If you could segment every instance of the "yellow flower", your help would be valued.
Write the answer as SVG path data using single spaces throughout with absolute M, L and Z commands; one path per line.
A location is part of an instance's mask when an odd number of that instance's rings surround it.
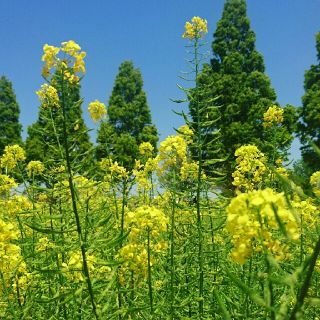
M 141 206 L 134 211 L 128 213 L 127 223 L 130 225 L 133 225 L 140 229 L 148 229 L 151 231 L 163 232 L 167 230 L 168 219 L 162 211 L 158 209 L 153 206 Z
M 77 56 L 81 48 L 75 41 L 71 40 L 69 40 L 69 41 L 61 43 L 61 51 L 65 52 L 65 53 L 70 55 L 71 56 Z
M 45 44 L 43 48 L 44 52 L 42 59 L 45 63 L 42 70 L 42 75 L 47 79 L 50 75 L 50 70 L 53 68 L 64 71 L 64 78 L 72 83 L 76 83 L 79 81 L 79 77 L 75 74 L 80 73 L 85 73 L 85 66 L 84 59 L 86 55 L 85 51 L 81 51 L 81 47 L 73 40 L 69 40 L 69 41 L 61 43 L 61 48 Z M 59 52 L 63 52 L 64 56 L 60 60 L 58 57 Z
M 112 163 L 111 164 L 109 168 L 109 169 L 112 175 L 118 176 L 125 179 L 128 177 L 128 173 L 124 167 L 119 165 L 117 161 L 116 161 Z
M 263 125 L 265 128 L 270 127 L 274 124 L 280 124 L 284 121 L 283 114 L 284 110 L 281 108 L 275 105 L 269 107 L 267 111 L 264 114 L 263 122 L 264 121 Z
M 72 252 L 69 259 L 66 263 L 62 263 L 62 271 L 66 278 L 73 282 L 78 283 L 84 281 L 85 279 L 83 271 L 83 260 L 81 252 Z M 94 272 L 95 268 L 94 264 L 95 264 L 96 260 L 94 256 L 87 253 L 86 257 L 87 259 L 87 265 L 90 273 Z
M 288 255 L 288 249 L 287 245 L 282 245 L 278 238 L 283 228 L 287 235 L 286 240 L 290 239 L 294 241 L 299 239 L 300 235 L 300 229 L 294 215 L 287 205 L 286 199 L 283 193 L 277 193 L 269 188 L 263 190 L 256 190 L 249 192 L 240 194 L 232 200 L 227 208 L 227 221 L 226 228 L 232 237 L 232 242 L 234 247 L 231 256 L 238 263 L 243 264 L 249 258 L 253 251 L 260 252 L 264 249 L 274 256 L 277 260 L 285 259 Z
M 191 162 L 183 161 L 180 171 L 181 179 L 184 181 L 189 179 L 194 180 L 196 180 L 198 176 L 198 172 L 199 168 L 198 163 L 194 161 Z
M 208 33 L 207 25 L 207 21 L 198 17 L 193 17 L 191 21 L 192 22 L 186 22 L 185 27 L 185 31 L 183 35 L 182 36 L 183 38 L 187 38 L 191 40 L 193 39 L 197 39 L 202 38 Z
M 75 57 L 75 62 L 73 68 L 75 73 L 76 72 L 85 73 L 85 64 L 83 59 L 86 57 L 86 52 L 83 51 Z
M 162 159 L 168 165 L 175 165 L 177 159 L 182 161 L 186 159 L 187 153 L 187 144 L 185 140 L 182 136 L 168 136 L 165 140 L 160 143 L 159 154 L 158 158 L 161 162 Z
M 36 91 L 36 93 L 38 96 L 41 103 L 42 107 L 53 107 L 59 108 L 60 106 L 59 101 L 59 97 L 56 88 L 55 88 L 52 86 L 47 84 L 43 84 L 40 90 Z
M 26 264 L 23 260 L 20 247 L 14 244 L 10 243 L 10 241 L 18 239 L 18 229 L 15 230 L 14 226 L 10 223 L 6 223 L 0 219 L 0 260 L 1 280 L 2 284 L 0 292 L 2 297 L 4 296 L 2 291 L 11 286 L 16 293 L 18 287 L 21 294 L 19 298 L 23 301 L 23 296 L 25 292 L 26 288 L 30 282 L 30 273 L 27 272 Z M 13 295 L 11 298 L 9 295 L 9 298 L 13 299 Z
M 90 103 L 88 109 L 89 112 L 91 117 L 95 122 L 101 120 L 107 113 L 106 106 L 102 103 L 97 100 L 94 100 L 96 101 Z
M 139 152 L 142 156 L 143 155 L 151 156 L 154 149 L 154 148 L 151 144 L 150 142 L 142 142 L 139 146 Z
M 49 240 L 47 236 L 40 238 L 37 245 L 36 246 L 36 251 L 38 252 L 45 251 L 51 248 L 53 248 L 55 247 L 54 243 L 53 243 Z
M 67 70 L 65 70 L 63 71 L 64 75 L 64 79 L 71 83 L 75 83 L 79 82 L 79 77 L 72 73 Z
M 42 75 L 44 78 L 48 78 L 50 74 L 49 68 L 45 65 L 44 67 L 43 65 L 42 71 Z
M 179 136 L 183 137 L 186 142 L 188 145 L 192 143 L 192 138 L 194 134 L 193 130 L 187 125 L 182 125 L 184 126 L 180 126 L 177 131 Z
M 234 179 L 232 183 L 235 186 L 239 189 L 252 190 L 258 186 L 262 181 L 265 173 L 267 169 L 265 165 L 266 159 L 263 153 L 254 145 L 246 145 L 242 146 L 235 151 L 236 161 L 237 165 L 236 170 L 231 174 Z
M 44 53 L 42 57 L 42 62 L 43 60 L 46 64 L 45 65 L 45 73 L 43 70 L 43 75 L 48 75 L 49 70 L 56 65 L 57 61 L 57 59 L 56 57 L 60 50 L 61 49 L 54 46 L 51 46 L 47 44 L 45 44 L 43 48 Z
M 39 175 L 43 172 L 45 168 L 42 162 L 40 161 L 30 161 L 27 166 L 27 173 L 29 177 L 36 176 L 34 175 Z
M 0 159 L 0 167 L 5 168 L 9 170 L 13 169 L 16 166 L 17 162 L 25 160 L 25 153 L 23 149 L 18 145 L 13 145 L 11 146 L 6 146 L 4 152 L 3 156 Z
M 314 194 L 320 197 L 320 171 L 317 171 L 312 174 L 310 178 L 310 185 L 312 186 Z

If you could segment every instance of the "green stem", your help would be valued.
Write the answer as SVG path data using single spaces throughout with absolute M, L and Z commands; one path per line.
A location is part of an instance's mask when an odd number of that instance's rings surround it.
M 304 281 L 299 291 L 297 296 L 297 300 L 295 305 L 290 316 L 289 320 L 298 320 L 297 315 L 299 311 L 300 311 L 308 292 L 311 282 L 311 280 L 314 270 L 320 251 L 320 237 L 319 237 L 315 247 L 309 263 L 309 267 Z
M 153 298 L 152 285 L 151 270 L 151 266 L 150 243 L 150 228 L 148 228 L 147 235 L 147 240 L 148 260 L 148 279 L 149 297 L 150 307 L 151 311 L 151 315 L 153 315 L 154 312 L 153 307 Z
M 304 253 L 303 247 L 304 243 L 303 228 L 303 215 L 301 215 L 300 222 L 300 235 L 301 233 L 300 242 L 300 264 L 302 264 Z
M 122 205 L 121 212 L 120 231 L 120 237 L 119 250 L 122 248 L 123 244 L 124 224 L 125 217 L 124 216 L 125 212 L 125 208 L 127 201 L 127 184 L 126 180 L 123 180 L 122 191 Z M 121 309 L 122 307 L 122 300 L 123 302 L 121 291 L 121 285 L 119 279 L 119 273 L 120 269 L 118 268 L 117 282 L 118 292 L 118 308 Z M 119 314 L 119 320 L 123 319 L 122 318 L 121 314 Z
M 174 318 L 174 303 L 175 299 L 174 280 L 175 275 L 174 256 L 174 248 L 175 250 L 174 243 L 174 238 L 175 218 L 176 197 L 175 189 L 173 193 L 172 205 L 171 220 L 170 241 L 170 318 L 173 320 Z M 175 171 L 173 171 L 173 177 L 174 189 L 175 187 Z
M 124 228 L 125 216 L 124 218 L 125 211 L 125 207 L 127 203 L 127 183 L 125 179 L 123 182 L 122 196 L 122 200 L 121 217 L 121 226 L 120 235 L 121 239 L 120 244 L 120 248 L 122 247 L 123 241 Z
M 66 112 L 66 108 L 64 86 L 64 78 L 63 80 L 64 73 L 64 69 L 62 69 L 61 76 L 62 96 L 63 126 L 63 131 L 65 155 L 66 159 L 68 179 L 69 187 L 71 195 L 72 206 L 77 228 L 78 238 L 79 238 L 82 257 L 83 263 L 83 272 L 85 276 L 89 293 L 93 311 L 95 318 L 98 319 L 94 297 L 92 285 L 89 272 L 87 261 L 85 245 L 83 238 L 80 220 L 77 205 L 76 195 L 74 187 L 69 149 L 68 140 L 68 136 L 66 124 L 67 117 Z
M 253 260 L 251 256 L 249 262 L 249 268 L 248 281 L 247 285 L 249 289 L 251 286 L 252 267 L 252 260 Z M 249 296 L 250 295 L 246 294 L 245 303 L 246 313 L 246 317 L 249 318 L 250 312 Z
M 267 255 L 265 252 L 265 256 L 267 271 L 266 269 L 268 276 L 268 289 L 269 293 L 270 307 L 273 308 L 274 306 L 274 300 L 273 287 L 272 283 L 270 279 L 271 268 L 270 263 L 267 257 Z M 274 310 L 271 310 L 270 314 L 270 318 L 271 320 L 275 320 L 275 314 Z
M 199 272 L 199 315 L 201 319 L 203 317 L 204 299 L 203 294 L 204 282 L 203 259 L 203 244 L 202 223 L 201 210 L 200 205 L 201 187 L 202 165 L 202 139 L 201 134 L 200 111 L 198 98 L 197 85 L 197 80 L 199 71 L 198 48 L 198 39 L 196 36 L 194 44 L 195 68 L 195 75 L 196 87 L 194 103 L 195 103 L 197 116 L 196 130 L 197 136 L 197 146 L 198 170 L 197 178 L 196 201 L 197 220 L 198 238 L 198 250 Z

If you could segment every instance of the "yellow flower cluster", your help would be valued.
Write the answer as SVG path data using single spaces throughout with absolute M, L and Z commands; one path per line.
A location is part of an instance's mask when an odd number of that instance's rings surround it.
M 18 238 L 19 233 L 15 226 L 12 223 L 8 222 L 8 223 L 1 219 L 0 220 L 0 242 L 9 242 L 13 240 L 17 240 Z
M 121 248 L 117 257 L 122 262 L 121 271 L 123 280 L 127 271 L 133 271 L 136 279 L 146 279 L 147 274 L 148 263 L 147 265 L 148 250 L 146 238 L 149 236 L 150 242 L 150 246 L 149 250 L 156 253 L 161 254 L 168 246 L 166 241 L 160 239 L 161 234 L 167 231 L 168 218 L 162 211 L 152 206 L 141 206 L 133 211 L 129 211 L 127 214 L 125 226 L 130 230 L 129 238 L 129 243 Z M 151 263 L 154 263 L 154 255 L 153 253 Z
M 9 177 L 8 175 L 0 174 L 0 195 L 7 194 L 9 194 L 12 189 L 18 186 L 18 185 L 13 178 Z
M 6 199 L 1 199 L 0 202 L 0 216 L 1 214 L 5 214 L 10 217 L 14 218 L 17 214 L 22 213 L 24 213 L 32 209 L 32 202 L 26 197 L 28 196 L 18 195 L 13 195 Z
M 160 210 L 152 206 L 140 206 L 136 210 L 128 212 L 127 219 L 126 223 L 131 226 L 133 225 L 137 228 L 141 230 L 142 229 L 149 230 L 153 236 L 158 236 L 161 232 L 165 232 L 167 229 L 168 219 L 164 213 Z
M 237 149 L 235 153 L 236 159 L 236 170 L 232 173 L 233 180 L 232 184 L 239 189 L 252 190 L 258 186 L 262 181 L 262 179 L 267 169 L 265 165 L 266 159 L 263 153 L 254 145 L 245 145 Z
M 116 161 L 114 161 L 110 158 L 104 158 L 99 162 L 99 166 L 104 173 L 103 182 L 100 186 L 101 187 L 106 191 L 106 190 L 110 190 L 110 186 L 115 186 L 115 183 L 122 182 L 126 180 L 128 180 L 132 173 L 128 171 Z
M 156 158 L 159 163 L 157 169 L 157 173 L 159 177 L 167 170 L 173 169 L 179 174 L 179 178 L 183 181 L 189 180 L 193 180 L 197 179 L 198 173 L 198 163 L 190 159 L 189 150 L 188 146 L 192 143 L 192 138 L 194 133 L 192 129 L 186 125 L 184 125 L 177 129 L 177 135 L 173 136 L 168 136 L 165 140 L 160 143 L 159 153 Z M 202 173 L 202 179 L 206 179 L 206 175 Z
M 280 158 L 279 158 L 275 161 L 276 167 L 277 165 L 276 170 L 276 172 L 282 176 L 284 177 L 288 177 L 288 173 L 287 169 L 283 166 L 283 160 Z
M 132 172 L 135 178 L 135 181 L 137 185 L 138 191 L 148 191 L 152 189 L 152 184 L 151 180 L 152 174 L 157 168 L 157 159 L 155 158 L 148 158 L 145 164 L 141 164 L 140 160 L 136 160 L 135 162 L 135 166 Z
M 112 162 L 109 168 L 111 175 L 115 176 L 117 178 L 127 179 L 129 175 L 129 173 L 127 171 L 124 167 L 119 165 L 117 161 L 113 162 Z
M 287 258 L 288 249 L 286 245 L 282 244 L 280 241 L 281 232 L 285 232 L 288 239 L 297 240 L 300 236 L 299 226 L 293 214 L 288 207 L 284 194 L 274 192 L 272 189 L 268 188 L 263 190 L 256 190 L 246 193 L 239 194 L 236 198 L 233 199 L 227 208 L 227 221 L 226 228 L 232 237 L 233 249 L 231 256 L 237 263 L 244 264 L 254 251 L 259 252 L 263 251 L 274 256 L 278 260 Z
M 41 87 L 41 89 L 37 91 L 36 92 L 41 103 L 41 106 L 45 108 L 59 108 L 60 106 L 58 93 L 56 89 L 52 86 L 47 84 L 43 84 Z
M 187 144 L 191 144 L 192 142 L 192 138 L 194 134 L 193 130 L 187 125 L 183 125 L 178 128 L 178 134 L 182 136 L 187 142 Z
M 72 40 L 67 41 L 69 42 L 62 42 L 61 45 L 61 51 L 62 51 L 69 55 L 73 57 L 75 57 L 79 55 L 79 50 L 80 52 L 81 48 L 77 43 Z
M 304 200 L 302 200 L 297 196 L 296 196 L 291 200 L 292 207 L 296 209 L 296 215 L 300 217 L 302 222 L 306 224 L 308 227 L 308 229 L 310 229 L 317 225 L 319 221 L 319 215 L 314 213 L 318 212 L 317 211 L 317 208 L 312 201 L 311 197 Z
M 280 168 L 280 166 L 276 168 L 276 172 L 282 176 L 284 177 L 288 177 L 288 173 L 287 169 L 281 166 Z
M 154 152 L 154 147 L 152 146 L 150 142 L 142 142 L 139 146 L 139 151 L 140 155 L 149 157 L 152 156 L 153 150 Z
M 5 146 L 4 152 L 1 158 L 0 159 L 0 167 L 9 170 L 13 169 L 17 164 L 20 160 L 21 161 L 25 160 L 25 153 L 23 149 L 18 145 L 13 145 L 9 146 Z
M 182 165 L 180 169 L 180 176 L 182 181 L 191 180 L 196 180 L 198 176 L 198 173 L 199 167 L 197 162 L 191 161 L 192 162 L 183 161 Z M 204 172 L 202 178 L 205 178 Z
M 67 70 L 64 70 L 63 79 L 71 83 L 78 83 L 79 81 L 79 77 Z
M 275 105 L 274 105 L 270 107 L 269 107 L 267 111 L 264 113 L 263 118 L 263 125 L 265 128 L 270 127 L 274 124 L 281 124 L 284 120 L 283 114 L 284 110 L 282 108 Z
M 19 235 L 19 231 L 15 225 L 0 218 L 0 259 L 1 281 L 2 284 L 0 288 L 0 302 L 7 293 L 7 289 L 11 286 L 15 291 L 19 285 L 19 292 L 22 297 L 26 289 L 31 275 L 27 272 L 27 268 L 22 256 L 20 247 L 12 243 L 13 241 L 17 240 Z
M 80 251 L 72 251 L 69 255 L 67 262 L 62 262 L 62 271 L 65 277 L 70 281 L 76 283 L 85 282 L 85 276 L 83 270 L 83 260 L 82 255 Z M 90 277 L 97 279 L 106 279 L 110 276 L 111 269 L 109 266 L 101 265 L 97 263 L 97 258 L 93 254 L 87 253 L 86 255 L 86 259 Z
M 87 178 L 80 175 L 76 176 L 74 176 L 73 181 L 74 187 L 76 190 L 79 203 L 80 202 L 84 202 L 92 196 L 92 195 L 96 193 L 95 183 L 91 180 L 87 179 Z M 54 197 L 62 199 L 66 201 L 67 202 L 71 200 L 71 194 L 69 186 L 69 180 L 60 180 L 54 185 L 53 192 Z
M 47 236 L 43 237 L 42 237 L 38 240 L 38 244 L 36 246 L 36 251 L 38 252 L 47 251 L 47 250 L 55 247 L 54 243 L 49 240 Z
M 73 282 L 77 283 L 85 281 L 85 277 L 83 271 L 83 261 L 81 252 L 72 252 L 68 261 L 63 263 L 62 264 L 62 271 L 65 277 L 69 280 Z M 91 255 L 87 254 L 87 262 L 89 273 L 92 273 L 95 269 L 94 264 L 96 261 L 95 257 Z
M 191 40 L 193 39 L 197 39 L 202 38 L 208 33 L 207 25 L 207 21 L 206 20 L 196 16 L 191 19 L 191 22 L 186 22 L 185 27 L 185 31 L 183 35 L 182 36 L 183 38 L 187 38 Z
M 44 75 L 48 73 L 50 69 L 56 65 L 57 59 L 56 55 L 57 56 L 60 50 L 60 48 L 46 44 L 45 44 L 43 48 L 44 53 L 41 60 L 45 62 L 46 63 L 44 68 L 46 69 L 43 72 Z
M 91 117 L 95 122 L 100 120 L 104 117 L 105 117 L 107 113 L 106 106 L 105 107 L 104 103 L 97 101 L 99 100 L 94 100 L 96 101 L 90 103 L 88 107 L 88 110 Z
M 37 160 L 35 161 L 30 161 L 27 166 L 27 173 L 28 177 L 31 177 L 42 174 L 44 172 L 45 168 L 42 162 Z
M 44 53 L 41 60 L 45 62 L 45 64 L 42 71 L 42 75 L 47 79 L 50 75 L 51 69 L 54 68 L 58 69 L 63 70 L 65 78 L 71 82 L 75 82 L 79 81 L 79 77 L 75 74 L 85 74 L 85 66 L 84 59 L 86 55 L 85 51 L 81 51 L 81 47 L 77 43 L 72 40 L 66 42 L 62 42 L 60 47 L 51 46 L 46 43 L 43 48 Z M 62 60 L 57 57 L 60 51 L 64 53 L 63 59 Z
M 128 271 L 133 272 L 136 281 L 147 278 L 148 266 L 148 255 L 145 245 L 133 242 L 126 245 L 121 248 L 117 257 L 122 263 L 120 271 L 120 281 L 122 285 L 125 283 L 125 275 Z
M 178 163 L 183 161 L 187 156 L 187 142 L 182 136 L 178 135 L 176 136 L 168 136 L 165 140 L 160 143 L 159 154 L 157 157 L 158 161 L 161 162 L 162 166 L 162 170 L 165 170 L 172 166 L 176 166 Z
M 320 171 L 317 171 L 313 173 L 310 178 L 310 184 L 312 187 L 314 194 L 320 197 Z

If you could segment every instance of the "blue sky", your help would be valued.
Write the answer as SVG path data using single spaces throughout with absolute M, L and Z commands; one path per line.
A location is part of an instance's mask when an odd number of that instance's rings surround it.
M 187 71 L 185 41 L 181 38 L 185 22 L 195 16 L 200 16 L 207 19 L 209 28 L 206 51 L 211 54 L 212 35 L 221 16 L 224 0 L 129 0 L 125 1 L 113 0 L 57 0 L 53 1 L 27 0 L 0 0 L 0 37 L 1 41 L 0 54 L 0 75 L 5 75 L 12 81 L 21 111 L 21 120 L 24 130 L 23 136 L 26 136 L 27 126 L 33 123 L 37 118 L 39 102 L 35 93 L 43 82 L 41 75 L 41 63 L 42 48 L 45 43 L 58 46 L 63 41 L 72 39 L 79 43 L 87 54 L 86 62 L 87 74 L 83 80 L 81 93 L 84 98 L 84 117 L 89 128 L 96 129 L 94 123 L 89 119 L 86 109 L 89 102 L 98 99 L 107 104 L 120 63 L 126 60 L 132 60 L 135 66 L 141 70 L 153 120 L 159 131 L 161 140 L 174 132 L 172 128 L 182 124 L 182 120 L 172 113 L 172 109 L 181 110 L 182 106 L 171 103 L 169 98 L 179 98 L 183 96 L 177 87 L 177 83 L 185 85 L 178 77 L 181 71 Z M 263 54 L 267 73 L 275 90 L 280 104 L 300 105 L 303 92 L 304 71 L 316 62 L 315 33 L 320 30 L 320 0 L 247 0 L 248 16 L 257 38 L 256 44 L 258 51 Z M 297 143 L 293 147 L 293 155 L 298 158 Z

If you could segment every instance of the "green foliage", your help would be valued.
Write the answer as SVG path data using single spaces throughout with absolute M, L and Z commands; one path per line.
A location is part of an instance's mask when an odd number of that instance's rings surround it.
M 20 144 L 22 143 L 21 136 L 22 125 L 19 122 L 19 117 L 20 111 L 18 103 L 17 103 L 15 94 L 12 87 L 12 83 L 3 75 L 0 79 L 0 154 L 2 154 L 4 149 L 7 145 Z
M 263 129 L 263 114 L 276 100 L 276 95 L 271 86 L 269 78 L 264 74 L 265 68 L 262 55 L 255 49 L 255 34 L 250 28 L 250 22 L 246 15 L 246 0 L 229 0 L 225 3 L 223 15 L 217 26 L 212 44 L 213 56 L 210 65 L 206 65 L 198 78 L 198 86 L 206 86 L 209 90 L 201 97 L 206 101 L 218 96 L 218 99 L 214 102 L 221 107 L 206 111 L 206 116 L 213 119 L 219 119 L 213 125 L 213 129 L 220 129 L 221 139 L 219 146 L 221 150 L 220 157 L 229 157 L 224 169 L 227 173 L 229 185 L 234 165 L 234 151 L 243 144 L 254 144 L 269 156 L 271 152 L 270 145 L 274 145 L 275 134 L 279 150 L 285 154 L 287 149 L 290 145 L 292 138 L 290 131 L 292 125 L 283 127 L 272 134 Z M 285 112 L 285 122 L 290 122 L 294 117 L 294 109 L 288 107 Z
M 98 132 L 97 142 L 98 144 L 96 151 L 98 160 L 109 157 L 118 162 L 127 169 L 132 169 L 135 163 L 135 159 L 139 159 L 138 150 L 139 145 L 143 142 L 150 142 L 154 148 L 154 152 L 156 152 L 156 146 L 158 139 L 156 127 L 152 124 L 150 110 L 147 101 L 146 95 L 142 88 L 143 82 L 141 74 L 139 70 L 134 68 L 133 63 L 129 61 L 125 61 L 120 65 L 118 74 L 116 78 L 114 87 L 109 101 L 108 118 L 107 122 L 102 122 Z
M 302 188 L 306 194 L 311 195 L 312 195 L 312 189 L 310 185 L 309 179 L 312 173 L 310 169 L 311 168 L 307 166 L 306 162 L 303 159 L 296 161 L 293 163 L 292 170 L 290 170 L 290 178 L 294 183 Z
M 316 144 L 316 146 L 320 147 L 320 31 L 316 36 L 316 44 L 318 64 L 312 65 L 308 71 L 306 71 L 304 85 L 305 93 L 302 99 L 301 118 L 302 121 L 299 124 L 299 130 L 298 132 L 302 146 L 301 150 L 303 159 L 311 170 L 312 171 L 316 171 L 320 169 L 320 165 L 315 152 L 310 143 L 311 141 Z
M 28 128 L 28 136 L 26 140 L 26 150 L 27 160 L 41 160 L 47 167 L 56 166 L 63 155 L 63 116 L 61 108 L 47 107 L 42 106 L 39 110 L 38 120 Z M 61 81 L 58 81 L 60 76 L 56 74 L 52 81 L 51 85 L 56 88 L 61 100 L 61 92 L 64 91 L 66 111 L 66 127 L 70 141 L 70 157 L 76 167 L 81 165 L 80 172 L 89 169 L 94 159 L 90 155 L 90 151 L 92 145 L 89 139 L 88 130 L 82 117 L 82 111 L 81 107 L 82 101 L 80 97 L 80 84 L 72 84 L 66 81 L 63 82 L 65 87 L 61 87 Z

